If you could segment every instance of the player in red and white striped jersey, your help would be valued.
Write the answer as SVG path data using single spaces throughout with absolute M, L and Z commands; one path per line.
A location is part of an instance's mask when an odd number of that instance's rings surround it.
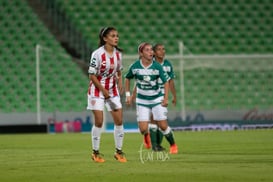
M 111 56 L 106 52 L 104 46 L 102 46 L 95 51 L 93 52 L 91 62 L 90 60 L 89 74 L 95 73 L 100 84 L 107 90 L 110 97 L 118 96 L 119 92 L 117 86 L 117 78 L 116 74 L 121 71 L 122 67 L 121 52 L 119 51 L 115 48 Z M 91 82 L 90 80 L 90 86 L 88 91 L 88 95 L 95 97 L 105 98 L 102 91 Z
M 91 133 L 92 137 L 92 146 L 93 150 L 92 159 L 96 162 L 105 162 L 99 152 L 100 143 L 103 121 L 103 111 L 105 106 L 112 116 L 114 121 L 114 138 L 115 142 L 116 152 L 114 156 L 119 162 L 125 162 L 127 161 L 122 150 L 123 141 L 124 135 L 123 123 L 122 118 L 122 105 L 120 99 L 120 92 L 122 92 L 122 76 L 121 72 L 123 67 L 122 66 L 122 50 L 118 46 L 118 41 L 119 39 L 117 30 L 113 27 L 106 27 L 100 30 L 99 37 L 100 39 L 99 48 L 95 50 L 92 54 L 88 71 L 90 80 L 88 91 L 88 100 L 87 109 L 92 110 L 94 117 L 94 121 Z

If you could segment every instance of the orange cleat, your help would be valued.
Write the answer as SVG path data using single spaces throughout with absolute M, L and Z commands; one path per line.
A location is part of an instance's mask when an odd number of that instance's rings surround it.
M 105 161 L 102 157 L 103 155 L 98 152 L 100 151 L 96 151 L 94 150 L 92 155 L 92 159 L 94 162 L 101 163 L 105 162 Z
M 127 162 L 127 158 L 126 160 L 125 155 L 122 151 L 123 150 L 117 150 L 114 156 L 115 159 L 122 163 L 123 163 Z
M 177 154 L 178 152 L 178 148 L 176 144 L 174 144 L 170 146 L 170 150 L 169 153 L 172 154 Z

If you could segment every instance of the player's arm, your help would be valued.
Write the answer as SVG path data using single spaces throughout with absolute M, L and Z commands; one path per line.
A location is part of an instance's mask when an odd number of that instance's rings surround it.
M 90 61 L 88 72 L 89 74 L 89 78 L 95 86 L 97 88 L 102 92 L 106 100 L 107 99 L 110 97 L 109 94 L 108 90 L 107 90 L 102 86 L 100 82 L 97 78 L 97 74 L 99 66 L 99 62 L 96 54 L 92 54 Z
M 168 100 L 169 86 L 169 82 L 170 78 L 168 74 L 164 71 L 162 66 L 160 64 L 159 71 L 160 71 L 160 75 L 159 75 L 161 80 L 163 81 L 164 87 L 164 98 L 161 104 L 162 106 L 167 107 L 168 105 Z
M 125 79 L 125 88 L 126 100 L 126 104 L 129 105 L 131 104 L 130 87 L 130 79 L 126 78 Z
M 171 79 L 169 81 L 169 87 L 173 97 L 172 100 L 173 105 L 176 106 L 176 91 L 174 83 L 174 81 L 175 80 Z
M 169 83 L 167 80 L 164 84 L 164 98 L 162 102 L 162 106 L 163 106 L 167 107 L 168 105 L 168 97 L 169 87 Z
M 170 64 L 170 72 L 168 72 L 169 76 L 171 79 L 169 81 L 170 90 L 172 94 L 172 102 L 175 107 L 176 105 L 176 91 L 174 83 L 175 74 L 173 68 L 172 64 L 169 62 Z
M 134 101 L 136 100 L 136 84 L 135 82 L 132 94 L 132 99 L 131 97 L 132 101 Z
M 117 78 L 118 88 L 120 92 L 120 94 L 122 94 L 124 90 L 123 91 L 122 77 L 122 72 L 121 71 L 117 71 Z
M 95 86 L 96 87 L 102 92 L 106 100 L 107 99 L 110 97 L 109 94 L 108 90 L 105 89 L 101 84 L 97 78 L 97 76 L 93 74 L 91 74 L 90 73 L 89 78 Z

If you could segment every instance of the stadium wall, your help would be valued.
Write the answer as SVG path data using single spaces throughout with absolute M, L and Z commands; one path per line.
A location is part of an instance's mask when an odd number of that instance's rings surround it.
M 270 110 L 263 110 L 255 108 L 247 110 L 228 110 L 198 111 L 187 111 L 184 121 L 181 112 L 173 111 L 169 111 L 169 124 L 175 130 L 189 130 L 193 131 L 212 130 L 226 130 L 249 129 L 269 128 L 273 128 L 273 112 Z M 53 133 L 76 132 L 90 132 L 92 124 L 92 117 L 91 112 L 87 111 L 81 112 L 67 112 L 41 113 L 42 123 L 37 125 L 37 118 L 36 113 L 24 113 L 0 114 L 0 133 L 35 133 L 40 132 L 44 133 L 46 132 Z M 127 132 L 137 132 L 138 128 L 136 120 L 136 114 L 133 109 L 127 110 L 125 108 L 124 115 L 124 126 Z M 106 132 L 112 132 L 114 126 L 110 113 L 105 113 L 105 124 L 104 128 Z

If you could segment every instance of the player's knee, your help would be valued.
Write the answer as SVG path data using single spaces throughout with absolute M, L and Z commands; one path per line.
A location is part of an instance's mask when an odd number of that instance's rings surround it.
M 119 126 L 123 125 L 123 121 L 121 120 L 117 120 L 119 121 L 115 121 L 115 125 Z
M 95 122 L 94 125 L 99 128 L 102 128 L 103 124 L 103 122 Z
M 140 129 L 140 133 L 143 135 L 147 134 L 148 133 L 148 129 Z

